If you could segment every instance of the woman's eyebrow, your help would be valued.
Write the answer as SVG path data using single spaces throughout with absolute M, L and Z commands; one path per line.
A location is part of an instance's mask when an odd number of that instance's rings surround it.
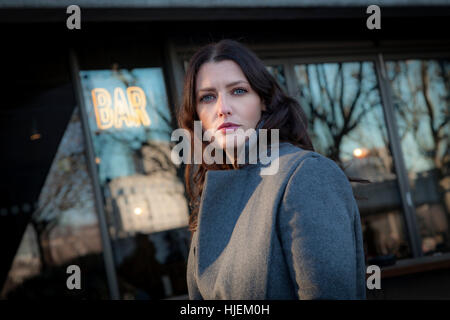
M 249 84 L 246 81 L 242 80 L 237 80 L 239 81 L 235 81 L 227 84 L 226 86 L 227 88 L 235 85 L 241 83 L 245 83 Z M 215 89 L 216 88 L 209 87 L 207 88 L 203 88 L 198 90 L 198 92 L 203 91 L 214 91 Z

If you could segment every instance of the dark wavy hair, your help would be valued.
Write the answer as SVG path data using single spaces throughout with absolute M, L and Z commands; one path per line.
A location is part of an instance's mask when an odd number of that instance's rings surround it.
M 264 119 L 262 129 L 279 129 L 279 142 L 289 142 L 303 149 L 315 151 L 307 130 L 307 118 L 305 113 L 297 100 L 287 95 L 279 85 L 275 79 L 267 70 L 263 62 L 249 49 L 239 42 L 231 39 L 225 39 L 215 43 L 210 43 L 199 49 L 190 59 L 184 81 L 183 95 L 180 108 L 178 110 L 178 123 L 180 127 L 189 131 L 194 138 L 194 122 L 199 120 L 196 110 L 196 79 L 199 69 L 204 63 L 231 60 L 239 65 L 252 88 L 259 96 L 266 108 L 262 113 L 260 123 Z M 189 220 L 189 229 L 193 234 L 197 227 L 197 221 L 201 195 L 205 179 L 205 175 L 208 170 L 222 170 L 237 169 L 234 164 L 207 165 L 203 163 L 198 165 L 186 164 L 185 171 L 185 181 L 191 212 Z M 365 179 L 348 178 L 352 182 L 369 182 Z M 190 145 L 193 149 L 193 138 Z M 207 142 L 202 142 L 204 148 Z

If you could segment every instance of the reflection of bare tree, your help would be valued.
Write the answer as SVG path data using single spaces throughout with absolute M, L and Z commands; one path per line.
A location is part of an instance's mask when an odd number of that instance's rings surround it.
M 148 175 L 152 175 L 159 172 L 166 172 L 172 174 L 176 174 L 178 168 L 172 161 L 170 156 L 171 152 L 170 144 L 152 141 L 146 141 L 142 146 L 140 152 L 141 157 L 144 167 L 142 170 Z
M 449 144 L 445 142 L 449 139 L 449 128 L 450 112 L 448 107 L 450 99 L 449 69 L 442 61 L 438 63 L 430 61 L 420 61 L 420 66 L 415 74 L 413 67 L 419 67 L 415 63 L 400 61 L 389 63 L 393 71 L 391 81 L 394 93 L 395 101 L 394 107 L 399 118 L 400 136 L 403 141 L 408 134 L 412 135 L 419 150 L 421 156 L 432 161 L 436 168 L 445 168 L 448 164 L 450 160 L 449 155 Z M 432 90 L 433 83 L 443 83 L 444 87 L 443 94 L 440 95 Z
M 433 141 L 434 147 L 426 153 L 434 161 L 436 168 L 442 168 L 444 158 L 437 151 L 438 147 L 449 138 L 448 133 L 445 133 L 444 129 L 448 126 L 450 118 L 449 101 L 449 94 L 448 90 L 443 97 L 446 100 L 440 101 L 439 105 L 435 105 L 430 98 L 430 76 L 427 70 L 427 62 L 422 61 L 421 72 L 423 93 L 426 106 L 429 116 L 428 123 Z M 449 143 L 444 143 L 443 145 L 445 149 L 443 155 L 448 155 Z M 438 111 L 439 107 L 443 108 L 442 117 L 435 111 Z M 442 77 L 445 77 L 445 70 L 442 70 Z M 424 149 L 423 144 L 420 148 Z
M 343 138 L 356 128 L 357 128 L 361 121 L 374 106 L 379 103 L 378 95 L 372 95 L 372 92 L 378 88 L 377 82 L 373 75 L 371 80 L 363 73 L 363 68 L 364 62 L 352 63 L 350 67 L 356 66 L 356 68 L 344 68 L 345 63 L 340 63 L 336 64 L 337 69 L 334 75 L 334 80 L 327 76 L 331 66 L 322 64 L 301 66 L 298 70 L 301 81 L 307 84 L 300 88 L 300 96 L 302 104 L 310 115 L 309 120 L 309 127 L 313 129 L 319 125 L 320 130 L 312 130 L 312 136 L 315 141 L 323 141 L 325 138 L 325 143 L 319 143 L 320 147 L 320 151 L 333 160 L 340 162 L 341 148 Z M 314 90 L 312 82 L 317 79 L 318 90 Z M 314 139 L 317 135 L 317 131 L 323 133 L 322 139 Z M 346 92 L 352 92 L 352 96 L 345 95 Z
M 408 136 L 413 138 L 415 147 L 419 154 L 420 159 L 430 164 L 437 176 L 439 194 L 441 203 L 448 219 L 450 221 L 449 205 L 446 201 L 446 193 L 448 192 L 450 159 L 449 146 L 450 130 L 450 82 L 449 78 L 450 70 L 448 62 L 442 60 L 438 61 L 414 60 L 410 61 L 397 61 L 388 63 L 395 102 L 394 106 L 398 119 L 400 136 L 405 152 L 409 151 L 407 139 Z M 423 169 L 413 167 L 422 163 L 415 158 L 410 164 L 409 170 L 413 172 Z M 426 237 L 426 230 L 422 230 L 422 235 Z M 448 232 L 450 235 L 450 224 Z
M 38 239 L 37 244 L 41 260 L 42 269 L 47 269 L 55 264 L 52 254 L 50 243 L 50 236 L 53 230 L 62 224 L 63 213 L 71 209 L 79 209 L 76 217 L 72 217 L 74 222 L 82 224 L 86 223 L 85 217 L 88 219 L 88 224 L 92 223 L 92 210 L 89 210 L 89 205 L 93 203 L 92 194 L 90 187 L 90 181 L 86 166 L 84 151 L 84 146 L 80 121 L 77 108 L 75 109 L 59 146 L 55 157 L 40 195 L 37 208 L 31 217 L 31 224 L 34 228 Z M 72 228 L 76 226 L 70 223 Z
M 86 191 L 86 187 L 90 182 L 87 174 L 82 170 L 87 170 L 79 167 L 84 165 L 83 153 L 59 159 L 58 163 L 59 169 L 50 173 L 49 180 L 46 184 L 41 194 L 38 207 L 32 215 L 31 219 L 31 223 L 36 232 L 38 240 L 37 242 L 43 270 L 55 264 L 54 263 L 50 243 L 50 236 L 52 231 L 60 224 L 63 212 L 69 209 L 79 207 L 79 201 L 85 200 L 82 197 Z

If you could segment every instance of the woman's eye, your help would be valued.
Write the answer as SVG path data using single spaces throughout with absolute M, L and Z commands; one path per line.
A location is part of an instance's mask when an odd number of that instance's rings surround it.
M 200 100 L 201 102 L 206 101 L 208 100 L 204 98 L 211 97 L 213 96 L 211 95 L 205 95 L 201 97 Z
M 238 88 L 233 91 L 237 92 L 235 91 L 240 91 L 244 93 L 248 92 L 247 91 L 247 90 L 242 88 Z
M 239 92 L 236 94 L 241 95 L 245 93 L 248 92 L 246 89 L 241 88 L 237 88 L 232 91 L 234 92 Z M 207 102 L 212 100 L 208 99 L 208 97 L 213 97 L 213 95 L 205 95 L 200 98 L 200 102 Z

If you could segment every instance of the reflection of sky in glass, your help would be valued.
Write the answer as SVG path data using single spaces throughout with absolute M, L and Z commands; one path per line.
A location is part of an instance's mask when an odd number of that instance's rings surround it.
M 342 139 L 339 147 L 339 157 L 343 162 L 352 159 L 353 150 L 357 148 L 378 149 L 386 149 L 387 137 L 374 67 L 372 62 L 350 62 L 348 63 L 334 63 L 299 65 L 295 66 L 295 72 L 299 87 L 299 100 L 302 107 L 305 111 L 310 122 L 309 127 L 315 148 L 321 153 L 329 156 L 331 149 L 337 145 L 341 133 Z
M 171 120 L 163 74 L 161 68 L 141 68 L 128 70 L 103 70 L 81 71 L 80 75 L 83 88 L 84 97 L 96 155 L 100 159 L 99 168 L 100 182 L 104 183 L 107 178 L 111 179 L 122 176 L 128 176 L 136 173 L 134 158 L 134 152 L 140 149 L 143 143 L 150 141 L 159 141 L 170 142 L 171 126 Z M 105 88 L 110 94 L 114 106 L 114 88 L 121 88 L 126 92 L 127 87 L 138 86 L 144 91 L 147 103 L 145 109 L 151 120 L 150 126 L 128 127 L 117 128 L 113 127 L 102 131 L 98 130 L 95 115 L 92 99 L 91 90 L 95 88 Z
M 448 96 L 448 89 L 449 83 L 445 83 L 443 75 L 446 74 L 448 80 L 450 76 L 450 64 L 446 61 L 431 61 L 410 60 L 397 62 L 391 61 L 386 64 L 388 75 L 392 85 L 395 112 L 406 166 L 408 171 L 419 172 L 429 170 L 435 167 L 432 152 L 437 149 L 438 157 L 443 158 L 448 139 L 443 138 L 445 133 L 449 136 L 450 132 L 450 126 L 447 120 L 445 125 L 445 113 L 449 111 Z M 432 128 L 438 133 L 439 141 L 433 140 Z M 427 106 L 426 96 L 428 97 L 429 106 L 434 118 L 432 124 L 429 110 Z M 426 95 L 424 88 L 428 88 Z

